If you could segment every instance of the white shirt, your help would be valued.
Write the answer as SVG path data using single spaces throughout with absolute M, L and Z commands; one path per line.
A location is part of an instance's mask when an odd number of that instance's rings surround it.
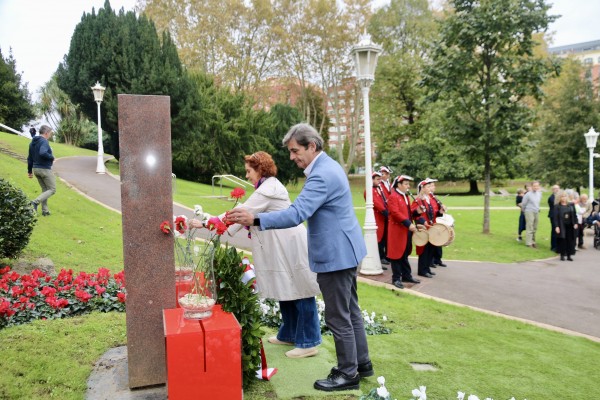
M 323 151 L 320 151 L 306 168 L 304 171 L 305 176 L 309 176 L 311 172 L 315 162 L 323 153 Z

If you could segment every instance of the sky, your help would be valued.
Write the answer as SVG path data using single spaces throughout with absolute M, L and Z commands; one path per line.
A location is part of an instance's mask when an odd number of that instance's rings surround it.
M 3 56 L 7 58 L 10 48 L 17 64 L 17 71 L 21 73 L 23 82 L 27 82 L 29 91 L 35 101 L 38 97 L 37 92 L 50 78 L 69 49 L 71 35 L 84 12 L 90 13 L 93 7 L 97 10 L 103 6 L 105 0 L 0 0 L 0 47 Z M 550 14 L 562 16 L 550 26 L 550 31 L 555 33 L 551 46 L 559 46 L 596 40 L 600 40 L 600 31 L 597 18 L 600 14 L 600 0 L 550 0 L 546 2 L 553 4 Z M 111 7 L 118 11 L 122 6 L 126 11 L 134 9 L 136 0 L 110 0 Z M 376 5 L 388 4 L 389 0 L 375 0 Z M 96 82 L 89 82 L 91 86 Z

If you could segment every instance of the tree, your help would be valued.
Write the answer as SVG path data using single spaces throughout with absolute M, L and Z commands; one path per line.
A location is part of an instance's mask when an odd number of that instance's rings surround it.
M 22 126 L 35 117 L 34 109 L 30 97 L 27 84 L 23 84 L 21 74 L 17 72 L 16 63 L 11 51 L 6 59 L 4 57 L 0 48 L 0 122 L 16 130 L 20 130 Z
M 429 92 L 428 101 L 443 100 L 447 103 L 446 116 L 452 123 L 449 127 L 449 135 L 466 149 L 465 158 L 481 168 L 481 175 L 485 182 L 483 233 L 490 233 L 489 200 L 491 181 L 503 169 L 497 167 L 510 164 L 515 155 L 519 153 L 521 143 L 530 130 L 532 113 L 522 100 L 528 96 L 539 98 L 542 94 L 540 87 L 550 70 L 549 62 L 533 55 L 535 44 L 532 33 L 546 30 L 555 17 L 547 14 L 550 7 L 542 0 L 451 0 L 454 11 L 441 22 L 441 33 L 426 71 L 424 82 Z
M 69 52 L 65 57 L 57 72 L 57 84 L 91 121 L 97 119 L 97 106 L 93 100 L 90 87 L 97 81 L 107 87 L 101 109 L 103 129 L 110 135 L 112 154 L 118 157 L 118 108 L 117 95 L 121 93 L 130 93 L 152 95 L 169 95 L 171 100 L 172 132 L 174 140 L 183 137 L 197 126 L 198 110 L 199 110 L 198 91 L 181 63 L 174 43 L 166 31 L 160 38 L 153 23 L 144 16 L 137 17 L 133 12 L 125 13 L 122 8 L 118 15 L 112 10 L 108 0 L 96 15 L 94 9 L 91 14 L 84 13 L 72 36 Z
M 291 182 L 295 183 L 303 174 L 302 170 L 297 167 L 290 159 L 289 153 L 288 149 L 282 146 L 282 140 L 290 127 L 303 121 L 302 115 L 298 109 L 289 105 L 281 104 L 276 104 L 271 109 L 269 113 L 273 120 L 274 125 L 268 138 L 269 142 L 273 145 L 273 149 L 271 153 L 274 161 L 278 168 L 278 179 L 285 184 Z
M 79 107 L 73 104 L 66 93 L 59 88 L 57 84 L 56 74 L 54 74 L 51 80 L 46 83 L 41 89 L 40 94 L 40 101 L 36 105 L 39 111 L 46 119 L 56 133 L 56 140 L 71 145 L 81 146 L 86 133 L 90 133 L 92 127 L 90 122 L 79 109 Z
M 546 95 L 544 101 L 538 107 L 540 119 L 536 132 L 532 140 L 533 148 L 527 168 L 532 176 L 550 184 L 558 184 L 562 187 L 580 188 L 588 186 L 588 159 L 589 155 L 584 136 L 591 126 L 600 131 L 600 102 L 594 96 L 593 83 L 586 76 L 586 70 L 578 61 L 569 59 L 562 62 L 561 73 L 559 77 L 550 81 L 544 88 Z
M 384 52 L 379 58 L 375 83 L 373 87 L 373 127 L 377 141 L 378 150 L 382 153 L 390 152 L 395 153 L 404 141 L 416 138 L 419 132 L 416 123 L 419 117 L 425 113 L 420 105 L 424 95 L 423 90 L 418 84 L 421 80 L 425 61 L 429 56 L 431 44 L 437 36 L 435 22 L 427 0 L 392 0 L 390 4 L 378 10 L 370 21 L 369 28 L 375 42 L 382 45 Z

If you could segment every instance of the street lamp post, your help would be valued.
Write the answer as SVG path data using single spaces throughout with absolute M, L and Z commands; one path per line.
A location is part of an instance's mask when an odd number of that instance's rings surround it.
M 584 135 L 589 152 L 589 200 L 595 200 L 593 189 L 593 165 L 594 151 L 599 133 L 596 132 L 592 126 L 589 131 Z
M 100 105 L 103 100 L 104 93 L 105 87 L 101 86 L 99 82 L 96 82 L 95 86 L 91 87 L 94 95 L 94 98 L 97 104 L 98 112 L 98 147 L 97 164 L 96 173 L 101 174 L 105 174 L 106 172 L 104 163 L 103 158 L 103 145 L 101 123 L 101 112 Z
M 377 58 L 382 49 L 380 46 L 372 42 L 370 35 L 365 33 L 361 38 L 360 42 L 352 47 L 351 54 L 354 59 L 357 73 L 357 80 L 360 85 L 363 97 L 363 106 L 364 118 L 363 122 L 364 130 L 365 158 L 365 179 L 366 201 L 366 209 L 364 229 L 364 236 L 367 249 L 367 256 L 363 259 L 361 264 L 360 273 L 366 275 L 377 275 L 383 273 L 379 256 L 377 241 L 377 227 L 373 207 L 371 144 L 369 104 L 369 93 L 370 87 L 374 79 L 374 74 L 377 62 Z

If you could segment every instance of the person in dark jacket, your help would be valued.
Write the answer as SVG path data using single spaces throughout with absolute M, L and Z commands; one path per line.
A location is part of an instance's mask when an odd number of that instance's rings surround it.
M 553 224 L 557 239 L 557 246 L 561 256 L 561 261 L 565 261 L 565 256 L 568 261 L 574 261 L 571 257 L 575 252 L 575 232 L 578 227 L 576 211 L 574 205 L 568 202 L 568 194 L 561 190 L 557 195 L 557 199 L 553 209 Z
M 551 251 L 558 253 L 558 249 L 556 232 L 554 222 L 554 214 L 553 210 L 556 202 L 555 195 L 559 192 L 560 188 L 559 185 L 553 185 L 552 188 L 552 193 L 547 200 L 549 208 L 548 217 L 551 223 Z
M 36 212 L 41 202 L 43 216 L 49 216 L 50 213 L 47 202 L 48 198 L 55 194 L 56 190 L 56 184 L 55 177 L 51 169 L 54 161 L 54 157 L 48 141 L 53 135 L 52 129 L 46 125 L 42 125 L 39 131 L 39 135 L 32 138 L 29 148 L 28 163 L 28 174 L 29 178 L 36 177 L 42 190 L 41 194 L 30 203 Z

